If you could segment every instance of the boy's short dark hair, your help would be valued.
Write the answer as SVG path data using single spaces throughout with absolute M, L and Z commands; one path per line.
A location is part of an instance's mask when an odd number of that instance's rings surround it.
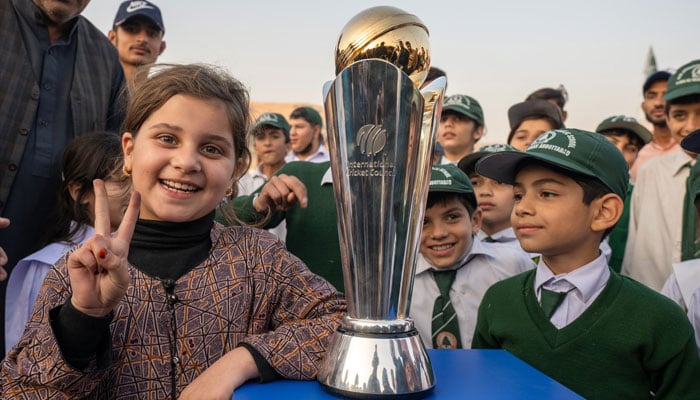
M 471 217 L 476 209 L 467 195 L 462 194 L 453 192 L 429 192 L 426 204 L 426 209 L 430 209 L 437 204 L 444 205 L 453 200 L 454 199 L 458 200 L 467 210 L 470 217 Z
M 696 103 L 700 103 L 700 94 L 693 94 L 684 96 L 665 101 L 665 112 L 668 116 L 671 105 L 684 105 Z
M 637 135 L 630 131 L 621 129 L 614 129 L 601 132 L 602 135 L 607 136 L 617 137 L 626 136 L 630 144 L 634 145 L 638 150 L 642 148 L 645 144 Z

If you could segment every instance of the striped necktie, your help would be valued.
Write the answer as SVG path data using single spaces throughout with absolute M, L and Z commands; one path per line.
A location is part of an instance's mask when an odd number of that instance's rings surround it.
M 573 290 L 574 288 L 568 290 L 563 292 L 552 291 L 541 287 L 540 291 L 541 301 L 540 301 L 542 310 L 546 317 L 550 319 L 556 310 L 561 304 L 565 298 L 567 294 Z
M 434 305 L 432 323 L 432 344 L 434 349 L 449 349 L 462 348 L 457 316 L 450 299 L 449 293 L 456 276 L 457 270 L 439 271 L 433 269 L 432 273 L 441 295 L 436 298 Z

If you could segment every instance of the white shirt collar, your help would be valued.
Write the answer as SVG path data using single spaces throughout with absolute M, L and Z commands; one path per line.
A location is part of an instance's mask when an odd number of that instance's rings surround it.
M 539 300 L 541 287 L 544 287 L 550 290 L 559 291 L 565 291 L 571 288 L 571 286 L 575 287 L 574 291 L 580 297 L 583 302 L 588 302 L 591 297 L 605 286 L 610 276 L 610 271 L 604 255 L 600 254 L 595 260 L 568 273 L 554 275 L 541 257 L 537 267 L 534 285 L 536 294 Z

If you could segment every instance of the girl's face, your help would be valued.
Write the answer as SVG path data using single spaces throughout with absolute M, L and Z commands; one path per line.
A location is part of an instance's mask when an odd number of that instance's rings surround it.
M 219 204 L 234 181 L 235 157 L 232 129 L 228 119 L 224 103 L 218 100 L 210 99 L 205 100 L 184 95 L 176 95 L 171 98 L 159 109 L 154 112 L 146 119 L 136 135 L 126 131 L 121 140 L 125 156 L 125 167 L 132 173 L 132 188 L 141 194 L 140 219 L 176 222 L 192 221 L 208 214 Z

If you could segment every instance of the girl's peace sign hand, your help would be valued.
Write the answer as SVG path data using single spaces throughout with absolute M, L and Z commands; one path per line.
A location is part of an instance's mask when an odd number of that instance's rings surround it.
M 95 198 L 94 226 L 95 230 L 95 235 L 88 239 L 84 244 L 69 255 L 67 262 L 67 266 L 73 294 L 71 301 L 74 308 L 86 314 L 96 317 L 103 317 L 110 313 L 122 299 L 129 285 L 129 277 L 127 257 L 130 243 L 138 216 L 140 204 L 140 198 L 138 192 L 132 192 L 129 205 L 115 235 L 111 236 L 108 197 L 103 181 L 96 178 L 93 182 Z

